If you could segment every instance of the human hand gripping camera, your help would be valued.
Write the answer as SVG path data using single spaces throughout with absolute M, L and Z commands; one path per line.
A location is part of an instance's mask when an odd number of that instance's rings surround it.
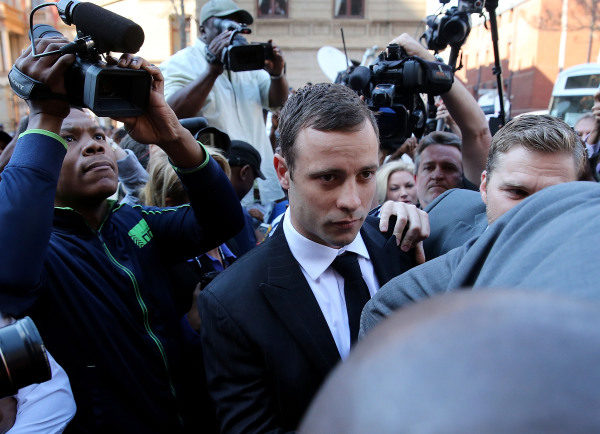
M 160 70 L 143 59 L 126 52 L 139 50 L 144 38 L 142 29 L 133 22 L 93 4 L 61 0 L 57 5 L 60 15 L 67 24 L 75 23 L 80 33 L 87 35 L 72 42 L 68 41 L 50 26 L 34 26 L 30 35 L 33 43 L 19 57 L 9 75 L 9 80 L 14 91 L 27 102 L 30 108 L 29 128 L 39 128 L 58 133 L 63 119 L 68 116 L 71 105 L 86 106 L 100 116 L 109 116 L 124 123 L 129 135 L 139 142 L 156 144 L 165 150 L 174 164 L 182 168 L 195 167 L 205 160 L 204 152 L 187 130 L 183 128 L 163 97 L 164 81 Z M 108 55 L 110 49 L 125 52 L 117 62 Z M 104 25 L 109 21 L 115 25 L 109 33 Z M 100 62 L 100 53 L 106 53 L 106 62 Z
M 166 151 L 174 165 L 183 168 L 196 167 L 205 160 L 204 150 L 199 146 L 189 131 L 182 127 L 174 113 L 165 101 L 163 93 L 164 83 L 160 70 L 143 59 L 129 54 L 123 54 L 118 62 L 119 67 L 134 70 L 144 70 L 151 76 L 147 109 L 139 116 L 114 117 L 114 119 L 123 122 L 130 136 L 140 143 L 154 143 Z M 14 65 L 23 74 L 45 85 L 51 94 L 50 97 L 38 99 L 33 96 L 26 100 L 30 109 L 29 129 L 43 129 L 59 134 L 63 119 L 69 114 L 70 108 L 65 82 L 65 74 L 75 61 L 75 56 L 71 54 L 46 56 L 36 59 L 33 55 L 31 46 L 21 54 Z M 69 40 L 54 37 L 41 39 L 35 42 L 36 53 L 47 53 L 59 50 L 69 44 Z

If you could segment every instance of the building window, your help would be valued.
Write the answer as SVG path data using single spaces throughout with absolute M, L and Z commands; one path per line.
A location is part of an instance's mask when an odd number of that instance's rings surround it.
M 257 16 L 260 18 L 284 18 L 288 16 L 288 0 L 257 0 Z
M 364 0 L 335 0 L 334 5 L 334 15 L 336 18 L 349 17 L 357 17 L 359 18 L 364 17 Z
M 170 15 L 169 20 L 170 27 L 171 45 L 171 53 L 174 53 L 190 45 L 190 33 L 191 17 L 186 15 L 185 20 L 185 44 L 182 44 L 182 39 L 180 31 L 180 15 Z

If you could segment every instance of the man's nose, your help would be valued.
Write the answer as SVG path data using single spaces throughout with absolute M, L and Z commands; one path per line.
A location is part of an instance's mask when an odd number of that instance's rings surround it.
M 354 211 L 360 207 L 361 201 L 359 191 L 359 186 L 354 182 L 349 181 L 344 184 L 341 191 L 337 201 L 338 208 L 350 211 Z
M 85 146 L 83 148 L 82 152 L 84 155 L 88 155 L 101 154 L 105 153 L 107 144 L 97 141 L 94 139 L 89 139 Z
M 431 175 L 433 179 L 439 179 L 443 178 L 443 172 L 439 166 L 437 166 L 434 170 Z

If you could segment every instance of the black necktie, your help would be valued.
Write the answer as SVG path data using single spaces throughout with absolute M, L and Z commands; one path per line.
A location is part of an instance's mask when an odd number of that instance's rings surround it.
M 370 298 L 369 290 L 363 278 L 358 261 L 357 254 L 348 252 L 336 257 L 331 266 L 337 272 L 344 278 L 344 290 L 350 333 L 350 340 L 352 345 L 357 339 L 360 324 L 360 318 L 363 307 Z

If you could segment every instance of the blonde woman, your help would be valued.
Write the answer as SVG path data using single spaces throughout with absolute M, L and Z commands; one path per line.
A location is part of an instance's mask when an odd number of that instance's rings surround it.
M 376 193 L 376 206 L 383 204 L 386 200 L 398 201 L 418 205 L 417 193 L 414 175 L 414 165 L 400 160 L 395 160 L 382 165 L 378 170 L 376 174 L 376 182 L 377 186 Z

